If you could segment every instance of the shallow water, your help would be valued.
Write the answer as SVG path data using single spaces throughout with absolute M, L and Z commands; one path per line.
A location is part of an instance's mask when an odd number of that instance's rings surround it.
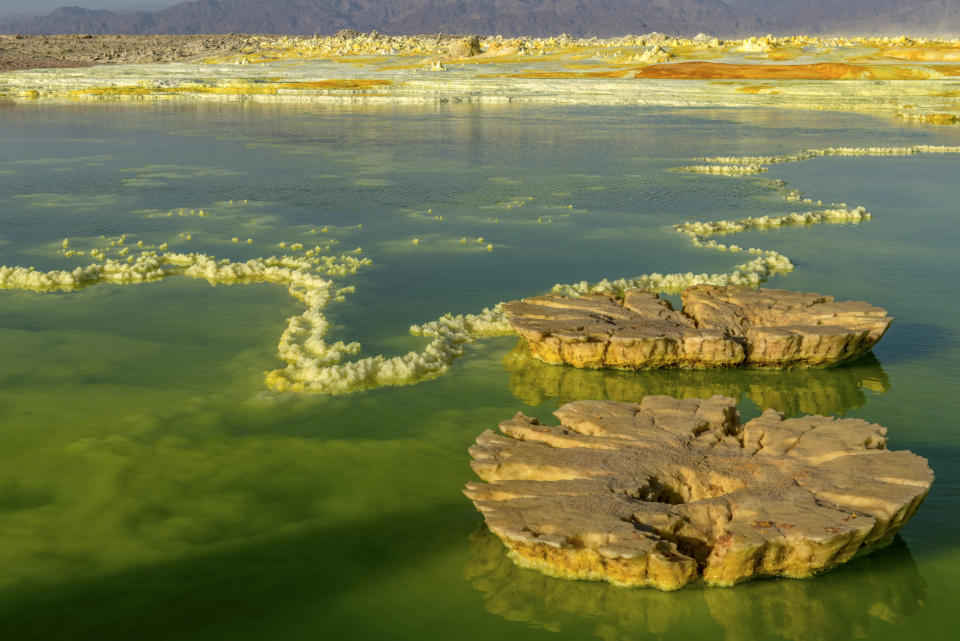
M 566 282 L 675 271 L 724 272 L 745 258 L 692 246 L 671 224 L 805 210 L 770 181 L 778 176 L 815 199 L 865 206 L 875 217 L 864 223 L 743 232 L 733 242 L 787 254 L 798 268 L 768 284 L 871 301 L 888 309 L 897 320 L 871 356 L 839 369 L 791 372 L 587 372 L 532 363 L 512 337 L 479 341 L 445 375 L 422 384 L 333 397 L 274 394 L 265 387 L 263 372 L 280 366 L 275 347 L 287 317 L 302 311 L 282 288 L 266 284 L 219 286 L 178 278 L 138 286 L 101 285 L 70 294 L 0 293 L 0 633 L 11 639 L 154 639 L 459 638 L 748 639 L 953 638 L 953 596 L 960 585 L 960 459 L 957 321 L 957 154 L 883 158 L 823 158 L 774 166 L 760 177 L 698 176 L 667 171 L 702 156 L 787 153 L 817 146 L 960 145 L 960 129 L 911 126 L 862 116 L 798 112 L 570 107 L 456 107 L 337 110 L 251 106 L 97 106 L 3 108 L 0 117 L 0 264 L 64 270 L 91 260 L 61 255 L 61 241 L 82 250 L 119 237 L 239 260 L 283 252 L 278 243 L 330 244 L 332 253 L 361 248 L 373 265 L 340 280 L 357 291 L 328 309 L 333 339 L 361 340 L 364 355 L 401 353 L 424 345 L 406 329 L 447 312 L 464 313 Z M 888 426 L 892 446 L 926 455 L 938 477 L 927 501 L 893 546 L 810 581 L 766 580 L 726 589 L 690 588 L 671 594 L 552 579 L 513 566 L 460 489 L 472 477 L 466 450 L 478 433 L 519 411 L 546 419 L 559 403 L 582 398 L 634 399 L 653 392 L 692 397 L 723 393 L 737 398 L 745 418 L 771 406 L 792 415 L 814 412 L 862 417 Z

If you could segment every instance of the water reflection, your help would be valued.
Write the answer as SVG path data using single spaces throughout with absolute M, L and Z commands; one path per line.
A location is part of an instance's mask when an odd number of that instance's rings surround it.
M 891 547 L 810 580 L 793 580 L 789 579 L 758 581 L 737 586 L 734 590 L 717 588 L 703 590 L 710 614 L 724 629 L 726 641 L 747 641 L 760 638 L 774 630 L 782 637 L 791 641 L 825 641 L 867 638 L 871 624 L 875 618 L 896 626 L 924 607 L 927 587 L 906 544 L 898 536 Z
M 778 579 L 752 581 L 732 588 L 690 588 L 668 593 L 655 590 L 618 588 L 602 582 L 576 581 L 553 578 L 513 565 L 500 541 L 482 525 L 470 535 L 471 555 L 464 575 L 482 595 L 485 609 L 510 621 L 523 622 L 557 632 L 589 623 L 595 635 L 607 641 L 625 641 L 654 638 L 689 638 L 689 622 L 708 616 L 723 629 L 725 641 L 745 641 L 777 635 L 790 641 L 834 641 L 865 638 L 874 619 L 897 625 L 924 607 L 927 587 L 905 543 L 898 536 L 890 547 L 810 580 Z
M 889 380 L 877 358 L 871 353 L 843 366 L 825 369 L 762 370 L 752 369 L 710 370 L 655 370 L 634 372 L 614 370 L 591 370 L 562 365 L 548 365 L 532 357 L 523 340 L 504 357 L 504 365 L 511 374 L 509 386 L 513 396 L 531 405 L 538 405 L 550 399 L 566 402 L 589 399 L 623 401 L 636 401 L 647 395 L 665 394 L 679 398 L 707 398 L 716 394 L 734 397 L 738 402 L 748 398 L 762 410 L 772 408 L 791 416 L 801 414 L 836 414 L 861 407 L 867 402 L 863 389 L 884 394 L 889 388 Z

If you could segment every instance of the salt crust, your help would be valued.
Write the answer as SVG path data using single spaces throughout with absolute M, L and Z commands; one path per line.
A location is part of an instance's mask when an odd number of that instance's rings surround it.
M 511 38 L 500 35 L 477 38 L 476 45 L 467 56 L 485 55 L 489 57 L 509 55 L 540 56 L 566 50 L 601 48 L 619 53 L 623 50 L 645 49 L 638 59 L 646 61 L 669 59 L 671 49 L 722 50 L 741 53 L 766 53 L 787 47 L 806 47 L 825 51 L 835 48 L 856 46 L 893 47 L 931 46 L 960 43 L 960 39 L 914 38 L 905 35 L 886 37 L 855 36 L 851 37 L 826 37 L 802 35 L 775 37 L 769 35 L 727 40 L 703 34 L 693 39 L 654 32 L 610 38 L 576 38 L 565 35 L 546 37 L 521 37 Z M 349 32 L 330 36 L 299 37 L 295 36 L 260 36 L 253 42 L 249 53 L 241 53 L 223 58 L 210 58 L 211 63 L 225 60 L 246 65 L 260 60 L 287 59 L 336 58 L 351 56 L 388 55 L 425 55 L 452 54 L 458 41 L 456 36 L 430 35 L 391 35 L 372 33 Z
M 265 382 L 273 391 L 336 394 L 380 387 L 415 384 L 442 375 L 464 351 L 464 346 L 480 338 L 514 334 L 499 303 L 476 314 L 457 315 L 447 314 L 426 324 L 410 326 L 410 333 L 431 339 L 424 350 L 390 358 L 380 355 L 344 362 L 344 357 L 360 352 L 359 342 L 324 341 L 330 325 L 322 312 L 332 300 L 337 301 L 353 291 L 352 287 L 337 288 L 330 278 L 351 275 L 371 261 L 354 255 L 258 258 L 242 262 L 221 261 L 205 254 L 147 250 L 122 262 L 91 253 L 102 262 L 67 270 L 38 271 L 32 267 L 0 266 L 0 289 L 15 289 L 39 292 L 70 292 L 103 283 L 134 284 L 155 281 L 177 275 L 206 280 L 212 285 L 266 282 L 281 285 L 307 309 L 289 319 L 278 343 L 278 354 L 287 366 L 267 373 Z M 773 227 L 868 220 L 871 216 L 861 207 L 838 206 L 819 211 L 708 222 L 689 222 L 675 226 L 675 230 L 688 236 L 696 246 L 723 251 L 746 252 L 757 256 L 727 273 L 650 273 L 631 278 L 554 285 L 552 291 L 569 297 L 594 292 L 622 292 L 634 288 L 673 294 L 695 285 L 738 285 L 759 286 L 775 274 L 788 273 L 795 268 L 789 258 L 775 251 L 721 244 L 708 236 Z M 768 164 L 798 161 L 829 155 L 860 156 L 885 156 L 960 152 L 960 147 L 923 146 L 908 147 L 819 149 L 791 155 L 762 157 L 735 157 L 709 160 L 734 165 Z
M 621 586 L 674 590 L 696 581 L 722 587 L 760 576 L 809 577 L 885 545 L 919 508 L 935 478 L 925 459 L 906 451 L 888 451 L 886 428 L 860 420 L 813 416 L 789 419 L 773 409 L 742 425 L 733 398 L 677 399 L 667 396 L 647 396 L 639 402 L 580 401 L 566 404 L 555 412 L 561 423 L 552 427 L 520 413 L 500 424 L 501 435 L 485 430 L 470 448 L 471 466 L 484 483 L 469 482 L 464 491 L 483 515 L 489 529 L 504 542 L 514 563 L 555 577 L 605 581 Z
M 915 145 L 917 146 L 885 147 L 845 147 L 814 149 L 809 149 L 793 154 L 769 156 L 741 156 L 701 158 L 697 160 L 714 163 L 723 163 L 731 165 L 744 165 L 752 167 L 758 167 L 769 164 L 777 164 L 789 162 L 798 162 L 826 156 L 845 156 L 849 157 L 864 156 L 906 156 L 924 153 L 960 153 L 960 146 Z M 724 171 L 714 171 L 709 173 L 729 173 Z
M 725 41 L 711 36 L 689 39 L 654 33 L 605 39 L 558 37 L 543 38 L 490 36 L 469 38 L 471 45 L 464 50 L 462 37 L 437 35 L 395 36 L 347 31 L 330 37 L 239 36 L 223 48 L 224 41 L 187 61 L 158 64 L 101 64 L 83 69 L 37 69 L 0 73 L 0 101 L 27 102 L 38 100 L 65 103 L 80 101 L 250 101 L 268 103 L 374 104 L 455 103 L 499 104 L 521 102 L 564 104 L 618 104 L 687 107 L 755 107 L 883 113 L 912 122 L 947 125 L 960 122 L 954 98 L 959 83 L 955 68 L 960 40 L 895 37 L 755 37 Z M 684 83 L 669 79 L 673 71 L 651 63 L 707 64 Z M 812 79 L 792 79 L 777 77 L 796 59 Z M 745 73 L 744 82 L 716 82 L 731 62 Z M 106 57 L 111 63 L 142 59 L 128 51 Z M 54 57 L 64 56 L 57 42 L 44 40 L 43 46 L 58 48 Z M 151 51 L 146 59 L 165 59 L 163 51 Z M 23 47 L 29 38 L 9 41 L 10 46 Z M 753 80 L 776 81 L 776 86 L 753 84 Z M 557 66 L 595 71 L 560 71 Z M 662 78 L 644 78 L 647 70 Z M 100 56 L 86 61 L 105 62 Z M 632 76 L 641 82 L 623 82 Z
M 675 170 L 694 173 L 736 176 L 751 175 L 768 172 L 768 168 L 760 164 L 728 164 L 726 165 L 704 165 L 680 167 Z

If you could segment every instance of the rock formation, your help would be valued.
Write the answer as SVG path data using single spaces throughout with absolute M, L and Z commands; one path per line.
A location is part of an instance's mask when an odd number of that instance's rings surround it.
M 749 591 L 716 589 L 663 592 L 656 590 L 624 590 L 600 581 L 562 581 L 517 567 L 509 559 L 501 542 L 483 526 L 470 535 L 470 557 L 463 573 L 482 596 L 484 608 L 492 614 L 554 632 L 575 630 L 582 639 L 586 628 L 605 641 L 649 641 L 653 639 L 688 638 L 690 619 L 708 613 L 728 641 L 744 641 L 770 637 L 772 630 L 788 641 L 825 641 L 835 639 L 866 639 L 881 626 L 898 625 L 924 608 L 928 589 L 906 544 L 897 536 L 891 545 L 869 559 L 858 560 L 809 581 L 758 581 L 749 586 Z M 698 637 L 712 636 L 702 631 Z
M 475 35 L 455 40 L 450 43 L 447 54 L 449 58 L 463 58 L 475 56 L 481 53 L 480 37 Z
M 907 451 L 888 451 L 885 428 L 860 420 L 810 416 L 787 420 L 773 410 L 741 426 L 733 399 L 717 396 L 707 400 L 649 396 L 639 404 L 580 400 L 563 406 L 555 413 L 562 425 L 549 427 L 521 414 L 499 425 L 503 436 L 485 430 L 471 449 L 473 470 L 487 483 L 469 482 L 465 491 L 518 564 L 558 577 L 601 580 L 624 586 L 650 586 L 665 590 L 677 589 L 701 577 L 707 584 L 725 586 L 757 576 L 806 577 L 848 561 L 856 554 L 886 544 L 917 510 L 934 478 L 924 459 Z
M 608 293 L 569 298 L 554 293 L 505 304 L 504 309 L 513 328 L 526 339 L 534 356 L 550 364 L 566 363 L 577 367 L 639 369 L 667 367 L 707 368 L 746 365 L 761 367 L 818 366 L 834 364 L 866 353 L 881 338 L 892 320 L 884 309 L 861 302 L 834 302 L 832 297 L 815 294 L 732 286 L 728 287 L 696 286 L 682 292 L 683 312 L 676 311 L 655 293 L 634 289 L 625 291 L 622 299 Z

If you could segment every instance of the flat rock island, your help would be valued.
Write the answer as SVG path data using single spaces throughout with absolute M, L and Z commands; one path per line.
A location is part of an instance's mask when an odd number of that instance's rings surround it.
M 574 298 L 551 294 L 505 303 L 504 309 L 511 325 L 526 341 L 533 355 L 544 362 L 586 368 L 650 369 L 668 367 L 703 368 L 746 366 L 775 368 L 830 365 L 855 358 L 869 351 L 886 331 L 892 321 L 884 309 L 859 301 L 835 302 L 832 296 L 772 289 L 754 289 L 743 286 L 716 286 L 700 285 L 682 291 L 683 310 L 677 311 L 656 293 L 635 289 L 626 290 L 621 298 L 611 293 L 589 294 Z
M 562 424 L 552 427 L 520 414 L 500 425 L 501 434 L 485 430 L 470 449 L 473 469 L 484 482 L 468 482 L 465 491 L 517 564 L 561 578 L 603 580 L 621 586 L 648 586 L 671 591 L 701 578 L 707 585 L 728 586 L 757 576 L 808 577 L 885 544 L 911 518 L 927 494 L 934 478 L 925 459 L 909 452 L 887 450 L 886 428 L 860 420 L 812 416 L 788 419 L 772 409 L 742 426 L 733 399 L 724 397 L 679 400 L 668 396 L 647 396 L 640 404 L 585 400 L 567 404 L 555 412 Z

